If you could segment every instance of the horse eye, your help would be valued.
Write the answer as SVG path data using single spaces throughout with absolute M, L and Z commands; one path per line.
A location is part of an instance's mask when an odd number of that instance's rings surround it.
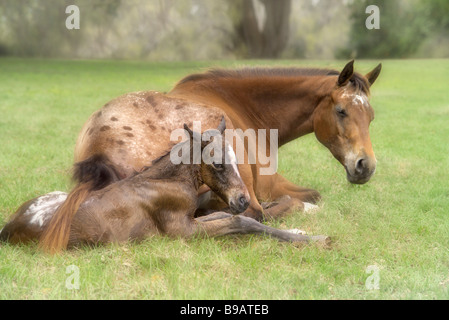
M 212 165 L 213 165 L 215 169 L 220 170 L 224 168 L 223 164 L 219 163 L 212 163 Z
M 346 117 L 347 115 L 346 110 L 344 110 L 341 106 L 337 106 L 336 109 L 337 114 L 341 117 Z

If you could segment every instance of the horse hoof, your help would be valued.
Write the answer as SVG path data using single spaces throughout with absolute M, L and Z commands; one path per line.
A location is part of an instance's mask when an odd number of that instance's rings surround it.
M 251 218 L 259 222 L 263 222 L 264 220 L 263 214 L 260 212 L 248 211 L 248 210 L 243 213 L 240 215 Z
M 320 207 L 311 203 L 305 202 L 304 203 L 304 212 L 307 213 L 311 213 L 318 210 L 319 208 Z
M 305 235 L 307 234 L 306 231 L 305 231 L 298 229 L 287 229 L 289 230 L 285 230 L 287 231 L 294 234 Z
M 325 248 L 330 248 L 332 242 L 330 237 L 328 236 L 323 235 L 319 235 L 317 236 L 312 236 L 310 237 L 310 241 L 315 243 Z

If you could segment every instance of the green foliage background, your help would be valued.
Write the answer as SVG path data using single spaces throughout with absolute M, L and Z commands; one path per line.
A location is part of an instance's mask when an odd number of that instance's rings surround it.
M 133 0 L 0 0 L 0 54 L 21 56 L 88 59 L 95 58 L 164 60 L 173 61 L 248 58 L 248 46 L 235 40 L 239 30 L 243 0 L 214 1 L 202 0 L 176 0 L 155 1 Z M 444 0 L 292 0 L 290 14 L 284 18 L 290 22 L 288 43 L 279 58 L 289 59 L 296 58 L 322 59 L 345 58 L 403 58 L 407 57 L 434 58 L 449 57 L 449 3 Z M 66 30 L 65 25 L 66 15 L 65 8 L 72 4 L 78 5 L 81 12 L 81 30 Z M 380 9 L 380 30 L 367 30 L 364 23 L 369 15 L 364 11 L 368 5 L 377 5 Z M 265 14 L 262 0 L 247 0 L 255 3 L 257 20 L 263 23 Z

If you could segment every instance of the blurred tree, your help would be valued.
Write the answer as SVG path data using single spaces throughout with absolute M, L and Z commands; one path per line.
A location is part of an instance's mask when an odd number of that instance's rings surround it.
M 363 58 L 402 58 L 407 57 L 416 52 L 422 42 L 425 38 L 426 32 L 425 21 L 421 12 L 416 10 L 418 1 L 414 0 L 356 0 L 350 6 L 352 20 L 350 34 L 350 42 L 346 48 L 343 48 L 338 56 L 341 58 L 348 58 L 349 56 Z M 365 11 L 369 5 L 375 5 L 379 7 L 380 11 L 380 29 L 366 29 L 365 22 L 369 15 Z
M 334 59 L 336 51 L 344 44 L 348 43 L 348 35 L 350 30 L 349 17 L 349 11 L 346 4 L 347 0 L 314 0 L 312 1 L 292 1 L 292 6 L 290 26 L 289 42 L 286 49 L 282 54 L 282 58 L 293 59 L 303 58 L 318 59 Z
M 104 47 L 108 47 L 107 36 L 112 29 L 109 25 L 117 14 L 117 10 L 120 6 L 121 0 L 112 0 L 101 2 L 93 2 L 89 0 L 47 0 L 43 1 L 29 0 L 0 0 L 0 22 L 2 39 L 7 45 L 11 53 L 20 56 L 65 57 L 76 57 L 83 42 L 95 35 L 95 39 L 90 44 L 98 51 L 105 51 Z M 68 30 L 65 25 L 65 21 L 68 16 L 65 11 L 66 7 L 72 4 L 78 5 L 81 11 L 81 30 Z
M 0 54 L 66 58 L 100 58 L 172 60 L 197 60 L 242 58 L 333 59 L 340 48 L 337 58 L 360 57 L 449 57 L 449 0 L 274 0 L 235 0 L 221 1 L 199 0 L 27 0 L 0 0 Z M 80 30 L 68 30 L 65 25 L 66 16 L 65 10 L 68 5 L 76 5 L 80 8 L 81 21 Z M 373 4 L 380 7 L 380 30 L 369 30 L 365 28 L 366 7 Z
M 417 53 L 416 56 L 420 58 L 449 58 L 449 0 L 434 0 L 430 1 L 426 0 L 421 0 L 418 9 L 422 16 L 425 23 L 424 26 L 424 30 L 426 34 L 426 38 Z
M 430 1 L 422 0 L 422 5 L 425 12 L 427 16 L 428 21 L 432 24 L 433 29 L 438 32 L 439 31 L 445 33 L 449 33 L 449 0 L 434 0 Z
M 239 55 L 250 58 L 278 58 L 287 45 L 289 36 L 289 26 L 291 7 L 291 0 L 231 0 L 229 7 L 229 15 L 233 25 L 232 48 Z

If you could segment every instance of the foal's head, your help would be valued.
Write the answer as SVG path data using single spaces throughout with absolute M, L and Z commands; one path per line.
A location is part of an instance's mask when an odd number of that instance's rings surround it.
M 249 205 L 250 197 L 247 189 L 241 177 L 238 169 L 236 156 L 232 147 L 225 139 L 223 135 L 226 126 L 224 116 L 217 129 L 208 130 L 201 134 L 194 132 L 185 125 L 184 128 L 190 135 L 191 142 L 201 144 L 201 151 L 202 155 L 201 159 L 200 172 L 202 180 L 207 186 L 228 204 L 233 214 L 241 213 L 246 210 Z
M 369 88 L 377 78 L 381 70 L 381 64 L 365 76 L 353 72 L 353 60 L 347 64 L 339 75 L 332 93 L 321 102 L 315 112 L 313 125 L 317 139 L 327 147 L 338 161 L 345 167 L 348 181 L 352 183 L 361 184 L 368 182 L 375 171 L 377 161 L 374 154 L 369 134 L 369 126 L 374 117 L 374 112 L 369 102 Z

